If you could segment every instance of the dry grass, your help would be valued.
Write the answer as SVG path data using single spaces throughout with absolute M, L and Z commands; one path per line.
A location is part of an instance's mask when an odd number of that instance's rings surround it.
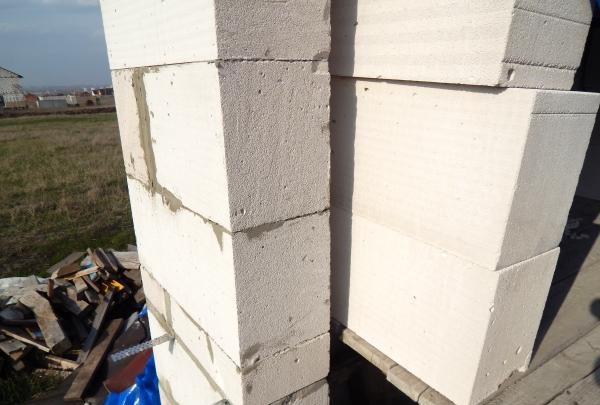
M 125 244 L 134 242 L 134 237 L 117 125 L 116 114 L 61 116 L 27 117 L 0 120 L 0 277 L 35 274 L 44 275 L 47 268 L 71 252 L 93 246 L 122 248 Z

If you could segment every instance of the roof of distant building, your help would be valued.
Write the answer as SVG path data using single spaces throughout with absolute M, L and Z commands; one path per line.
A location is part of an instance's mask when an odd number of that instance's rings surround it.
M 23 76 L 16 73 L 0 66 L 0 78 L 23 78 Z

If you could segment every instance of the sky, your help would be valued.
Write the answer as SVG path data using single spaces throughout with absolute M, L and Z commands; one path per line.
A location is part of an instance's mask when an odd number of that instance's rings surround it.
M 111 84 L 100 10 L 98 0 L 0 0 L 0 66 L 25 76 L 22 83 L 25 87 L 40 86 L 95 86 Z

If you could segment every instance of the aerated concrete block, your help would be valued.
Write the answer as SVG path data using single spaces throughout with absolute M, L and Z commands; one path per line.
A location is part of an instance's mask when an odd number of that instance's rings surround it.
M 335 78 L 332 85 L 332 205 L 343 208 L 355 214 L 473 262 L 488 270 L 498 270 L 539 255 L 558 246 L 563 232 L 600 100 L 598 94 L 524 89 L 496 89 L 468 86 L 424 84 Z
M 507 268 L 493 272 L 430 245 L 405 236 L 385 225 L 342 209 L 332 208 L 332 311 L 335 318 L 400 365 L 458 405 L 474 405 L 488 396 L 515 370 L 525 368 L 528 364 L 558 255 L 558 248 Z
M 175 341 L 171 346 L 171 350 L 160 353 L 158 361 L 165 362 L 177 361 L 176 357 L 181 353 L 194 363 L 194 368 L 202 373 L 204 378 L 215 390 L 234 404 L 269 404 L 298 391 L 327 376 L 329 364 L 329 334 L 325 333 L 291 348 L 264 358 L 258 358 L 254 363 L 239 367 L 222 349 L 166 292 L 158 293 L 162 289 L 144 269 L 144 291 L 152 290 L 148 298 L 150 312 L 154 322 L 152 329 L 154 334 L 159 335 L 168 331 L 175 334 Z M 150 297 L 154 298 L 161 295 L 166 298 L 168 311 L 160 312 L 159 307 L 165 307 L 164 303 L 152 301 Z M 177 398 L 181 389 L 171 389 L 173 397 Z M 178 346 L 179 350 L 173 350 L 173 346 Z
M 320 213 L 231 234 L 187 209 L 182 208 L 174 212 L 165 205 L 159 195 L 152 195 L 139 181 L 130 179 L 128 183 L 138 248 L 141 264 L 153 277 L 208 334 L 238 366 L 247 366 L 260 359 L 291 348 L 329 331 L 329 217 L 327 213 Z
M 326 62 L 221 62 L 217 63 L 197 63 L 159 67 L 118 70 L 112 73 L 127 175 L 141 181 L 166 197 L 170 205 L 186 207 L 221 225 L 226 229 L 236 231 L 324 210 L 329 206 L 329 106 L 329 79 Z
M 347 76 L 508 87 L 568 89 L 572 86 L 575 72 L 580 64 L 592 16 L 592 3 L 588 0 L 558 0 L 544 1 L 522 0 L 446 1 L 376 0 L 334 0 L 332 4 L 332 44 L 331 69 L 333 74 Z
M 208 379 L 203 369 L 199 367 L 187 353 L 185 348 L 175 340 L 154 347 L 153 350 L 159 383 L 159 390 L 162 404 L 195 404 L 201 401 L 212 405 L 224 398 L 224 394 L 214 382 Z M 156 338 L 167 333 L 150 311 L 148 315 L 152 337 Z M 182 378 L 182 370 L 185 370 L 185 378 Z
M 179 0 L 174 2 L 161 0 L 131 0 L 124 2 L 117 0 L 101 0 L 101 5 L 109 59 L 111 69 L 115 69 L 217 60 L 242 59 L 326 60 L 329 52 L 329 0 L 277 1 L 241 0 Z
M 147 297 L 155 312 L 164 314 L 165 324 L 177 337 L 170 350 L 162 348 L 156 358 L 163 399 L 170 403 L 192 404 L 216 402 L 217 398 L 226 398 L 236 405 L 266 404 L 286 398 L 285 403 L 327 404 L 327 385 L 309 389 L 328 374 L 328 357 L 330 249 L 329 226 L 329 77 L 327 59 L 329 48 L 329 0 L 274 2 L 229 0 L 127 1 L 101 0 L 138 249 L 150 292 Z M 154 324 L 153 333 L 162 331 Z

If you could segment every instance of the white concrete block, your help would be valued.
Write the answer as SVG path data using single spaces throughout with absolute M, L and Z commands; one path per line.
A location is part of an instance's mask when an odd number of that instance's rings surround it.
M 218 226 L 187 210 L 183 209 L 173 212 L 163 204 L 161 197 L 157 193 L 153 196 L 136 180 L 129 179 L 128 184 L 138 249 L 141 263 L 170 294 L 177 297 L 178 301 L 189 313 L 193 314 L 196 322 L 204 327 L 219 344 L 232 358 L 239 357 L 239 334 L 237 318 L 237 305 L 233 259 L 232 237 Z
M 238 230 L 321 211 L 329 207 L 329 118 L 330 80 L 327 63 L 317 62 L 290 63 L 284 62 L 245 63 L 222 63 L 220 67 L 222 103 L 230 203 L 231 229 Z
M 332 3 L 332 43 L 331 70 L 333 74 L 348 76 L 509 87 L 569 89 L 572 85 L 575 72 L 580 63 L 592 15 L 592 6 L 589 0 L 547 1 L 513 0 L 457 1 L 362 0 L 350 2 L 337 0 Z
M 275 59 L 298 60 L 326 60 L 329 50 L 329 0 L 315 0 L 283 2 L 264 2 L 257 0 L 181 0 L 175 1 L 153 0 L 131 0 L 124 3 L 118 0 L 101 0 L 101 5 L 109 59 L 111 69 L 205 61 L 220 59 Z
M 233 231 L 321 211 L 329 205 L 329 130 L 329 77 L 326 64 L 318 62 L 221 62 L 217 64 L 198 63 L 112 72 L 115 84 L 124 156 L 128 175 L 168 194 L 171 205 L 182 205 Z
M 197 404 L 213 404 L 224 398 L 223 394 L 215 384 L 207 378 L 205 371 L 200 368 L 178 342 L 174 341 L 153 347 L 161 397 L 161 403 L 168 404 L 190 405 Z M 148 312 L 152 337 L 159 337 L 166 333 L 153 314 Z M 183 369 L 187 378 L 181 378 Z
M 180 1 L 144 0 L 131 0 L 124 2 L 117 0 L 101 0 L 101 5 L 104 29 L 110 65 L 111 69 L 120 69 L 129 67 L 148 66 L 208 60 L 217 58 L 217 35 L 214 4 L 214 0 L 188 0 Z
M 308 386 L 303 389 L 280 400 L 273 403 L 272 405 L 329 405 L 329 387 L 326 380 L 321 380 Z
M 248 232 L 235 233 L 233 243 L 237 293 L 238 317 L 243 365 L 287 347 L 292 347 L 306 340 L 329 331 L 330 313 L 330 249 L 329 214 L 326 212 L 253 229 Z
M 402 234 L 359 215 L 353 215 L 341 209 L 333 209 L 332 214 L 332 316 L 429 385 L 459 405 L 474 405 L 492 393 L 513 371 L 527 366 L 558 255 L 557 249 L 496 272 L 486 271 L 477 265 Z
M 166 206 L 159 195 L 152 196 L 137 180 L 129 180 L 130 197 L 141 263 L 194 320 L 199 324 L 237 365 L 244 366 L 326 333 L 329 328 L 329 220 L 327 213 L 312 215 L 231 234 L 220 227 L 183 208 L 174 212 Z
M 541 254 L 556 247 L 561 239 L 600 99 L 597 94 L 519 89 L 488 89 L 480 87 L 391 82 L 334 78 L 332 88 L 332 204 L 493 270 L 500 269 Z
M 271 403 L 285 396 L 292 394 L 306 386 L 327 376 L 329 367 L 329 334 L 326 333 L 265 358 L 257 358 L 254 363 L 239 367 L 198 324 L 170 297 L 170 315 L 162 313 L 154 316 L 169 324 L 167 329 L 175 331 L 177 341 L 202 368 L 211 381 L 216 384 L 232 404 L 258 405 Z M 154 311 L 158 307 L 150 300 L 150 310 Z
M 141 268 L 141 274 L 144 293 L 147 302 L 149 302 L 155 309 L 158 313 L 162 314 L 165 318 L 170 318 L 170 315 L 167 316 L 167 307 L 166 294 L 164 289 L 145 268 Z

